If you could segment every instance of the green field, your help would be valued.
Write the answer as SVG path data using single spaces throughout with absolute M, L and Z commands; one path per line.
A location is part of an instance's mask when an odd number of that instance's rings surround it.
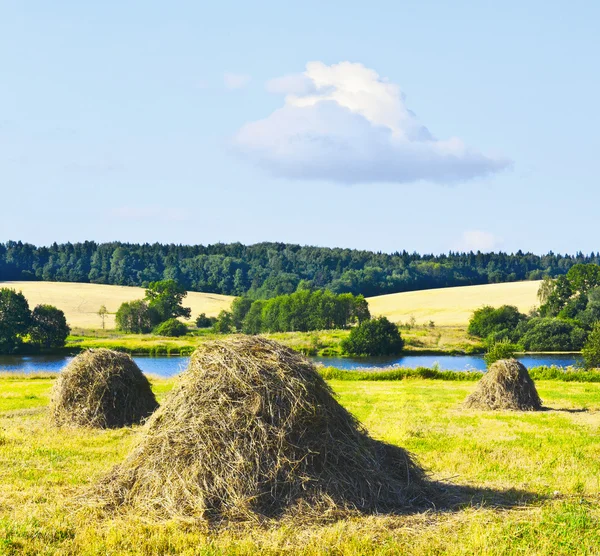
M 53 377 L 0 377 L 0 554 L 254 554 L 258 553 L 341 554 L 598 554 L 600 534 L 600 384 L 538 381 L 540 395 L 550 410 L 537 413 L 492 413 L 461 410 L 460 403 L 475 386 L 473 382 L 413 379 L 393 382 L 330 381 L 342 404 L 355 414 L 375 437 L 407 447 L 433 475 L 462 494 L 462 504 L 399 516 L 364 516 L 322 525 L 279 524 L 208 531 L 196 524 L 151 523 L 122 514 L 103 519 L 85 506 L 85 488 L 123 458 L 141 433 L 139 428 L 104 431 L 55 430 L 46 422 L 46 408 Z M 172 387 L 172 380 L 152 380 L 159 399 Z
M 120 350 L 133 354 L 164 355 L 189 354 L 204 341 L 221 337 L 207 328 L 179 338 L 169 338 L 146 334 L 124 334 L 112 331 L 78 329 L 67 340 L 66 351 L 77 351 L 90 348 L 104 348 Z M 439 327 L 433 328 L 417 326 L 409 329 L 402 329 L 401 334 L 405 341 L 405 350 L 409 352 L 450 353 L 481 352 L 483 348 L 480 340 L 467 336 L 466 327 Z M 308 355 L 322 355 L 329 356 L 342 354 L 341 341 L 349 335 L 350 330 L 325 330 L 309 332 L 291 332 L 262 334 L 262 336 L 275 340 Z M 59 349 L 61 353 L 66 350 Z

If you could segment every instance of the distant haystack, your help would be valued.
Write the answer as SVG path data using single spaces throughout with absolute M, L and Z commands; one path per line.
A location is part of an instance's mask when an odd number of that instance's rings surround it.
M 335 400 L 329 387 L 308 360 L 289 348 L 263 338 L 238 336 L 227 340 L 208 342 L 198 348 L 165 402 L 146 424 L 145 434 L 137 448 L 98 485 L 97 492 L 106 508 L 126 507 L 161 518 L 201 519 L 210 521 L 237 520 L 243 521 L 286 516 L 297 518 L 330 516 L 353 510 L 369 512 L 398 511 L 410 506 L 423 481 L 423 472 L 402 448 L 373 440 L 351 414 Z
M 50 416 L 57 426 L 73 426 L 103 428 L 115 428 L 139 423 L 151 415 L 158 405 L 147 379 L 129 355 L 105 349 L 94 349 L 81 353 L 71 361 L 65 370 L 61 372 L 53 389 L 50 406 Z
M 464 403 L 464 407 L 469 408 L 488 410 L 510 410 L 533 411 L 542 409 L 542 404 L 534 384 L 525 367 L 515 359 L 507 359 L 494 362 L 488 371 L 478 383 L 474 392 L 470 394 Z

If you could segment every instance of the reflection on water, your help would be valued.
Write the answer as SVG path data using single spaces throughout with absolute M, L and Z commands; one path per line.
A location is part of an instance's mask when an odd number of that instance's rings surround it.
M 316 362 L 343 369 L 380 368 L 392 366 L 401 366 L 413 368 L 420 367 L 431 367 L 437 364 L 441 370 L 485 370 L 485 365 L 482 356 L 406 355 L 401 357 L 383 358 L 357 358 L 317 357 L 311 358 Z M 22 373 L 39 372 L 59 372 L 73 358 L 61 356 L 0 356 L 0 372 L 18 372 Z M 167 356 L 159 357 L 135 356 L 133 358 L 144 373 L 167 377 L 176 375 L 186 368 L 189 361 L 188 357 Z M 576 358 L 572 355 L 559 354 L 553 355 L 526 355 L 518 358 L 527 368 L 545 365 L 568 366 L 576 363 Z

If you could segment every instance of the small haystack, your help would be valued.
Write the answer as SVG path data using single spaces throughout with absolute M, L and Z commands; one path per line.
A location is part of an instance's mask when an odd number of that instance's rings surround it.
M 107 509 L 127 507 L 154 517 L 213 521 L 236 520 L 244 521 L 287 516 L 321 518 L 355 510 L 367 512 L 399 511 L 409 506 L 420 492 L 423 472 L 403 449 L 373 440 L 351 414 L 335 400 L 331 390 L 309 361 L 293 350 L 263 338 L 238 336 L 222 341 L 207 342 L 196 350 L 187 369 L 160 408 L 145 425 L 145 434 L 137 448 L 98 485 L 97 493 Z
M 76 356 L 60 374 L 53 389 L 50 406 L 50 414 L 54 423 L 59 426 L 73 426 L 103 428 L 115 428 L 139 423 L 151 415 L 158 406 L 158 404 L 147 379 L 129 355 L 106 349 L 91 349 Z
M 492 364 L 487 372 L 479 382 L 474 392 L 470 394 L 464 403 L 464 407 L 468 408 L 488 410 L 508 410 L 533 411 L 542 409 L 542 404 L 533 381 L 524 365 L 514 359 L 498 360 Z

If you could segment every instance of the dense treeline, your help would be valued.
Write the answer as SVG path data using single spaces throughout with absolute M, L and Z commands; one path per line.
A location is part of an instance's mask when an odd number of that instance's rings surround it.
M 174 279 L 188 290 L 247 296 L 257 299 L 291 293 L 304 286 L 340 293 L 362 294 L 368 296 L 430 288 L 536 279 L 564 275 L 576 263 L 600 263 L 600 254 L 557 255 L 552 253 L 541 256 L 519 252 L 515 254 L 495 253 L 451 253 L 447 255 L 422 255 L 405 252 L 389 254 L 347 249 L 311 247 L 280 243 L 263 243 L 247 246 L 238 243 L 188 246 L 179 245 L 110 243 L 98 244 L 94 242 L 55 244 L 45 248 L 13 241 L 0 245 L 0 280 L 37 280 L 143 286 L 158 280 Z
M 554 279 L 544 279 L 537 294 L 541 303 L 540 308 L 527 315 L 521 314 L 516 307 L 507 305 L 497 308 L 486 306 L 475 311 L 470 321 L 468 329 L 469 334 L 485 339 L 488 345 L 503 341 L 513 342 L 518 349 L 529 351 L 578 351 L 584 347 L 590 333 L 600 322 L 600 266 L 593 264 L 576 264 L 566 274 Z
M 231 313 L 222 312 L 216 324 L 217 332 L 229 332 L 234 329 L 249 334 L 256 334 L 264 332 L 304 332 L 318 330 L 342 329 L 370 319 L 368 305 L 363 295 L 354 296 L 350 294 L 335 294 L 326 290 L 302 290 L 292 294 L 282 295 L 266 300 L 252 300 L 248 298 L 238 298 L 233 302 Z

